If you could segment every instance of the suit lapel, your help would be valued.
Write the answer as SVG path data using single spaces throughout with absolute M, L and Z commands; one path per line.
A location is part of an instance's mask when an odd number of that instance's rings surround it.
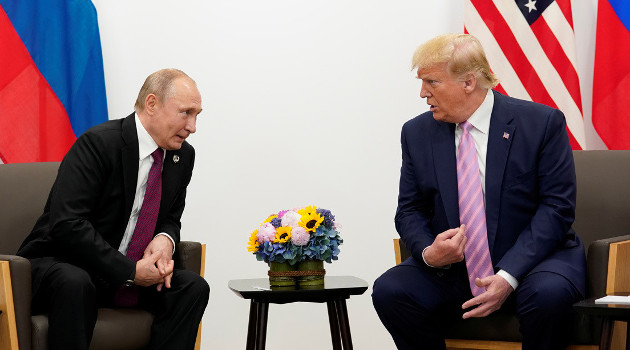
M 457 177 L 454 130 L 455 130 L 455 124 L 437 122 L 437 127 L 433 137 L 432 146 L 433 144 L 433 158 L 435 169 L 435 174 L 445 210 L 449 226 L 452 228 L 459 226 L 459 211 L 457 187 Z
M 515 126 L 511 124 L 513 118 L 505 106 L 505 97 L 499 93 L 493 92 L 495 99 L 493 109 L 491 116 L 486 159 L 486 172 L 485 176 L 486 188 L 486 217 L 489 248 L 492 252 L 494 242 L 497 232 L 499 213 L 501 191 L 505 169 L 511 144 L 515 130 Z
M 176 186 L 169 186 L 169 184 L 182 184 L 183 165 L 181 162 L 183 161 L 181 151 L 167 151 L 164 160 L 162 176 L 162 195 L 160 205 L 160 212 L 162 212 L 168 208 L 178 190 Z
M 135 195 L 137 182 L 139 160 L 139 148 L 135 122 L 135 116 L 133 113 L 122 121 L 122 136 L 125 143 L 121 151 L 122 155 L 123 178 L 125 199 L 124 197 L 125 213 L 130 215 Z

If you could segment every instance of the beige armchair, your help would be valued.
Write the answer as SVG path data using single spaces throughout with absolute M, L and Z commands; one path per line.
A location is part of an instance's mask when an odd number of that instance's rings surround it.
M 27 259 L 14 255 L 22 241 L 29 234 L 37 219 L 42 213 L 48 194 L 56 176 L 59 163 L 25 163 L 21 164 L 0 164 L 0 349 L 15 350 L 47 350 L 47 341 L 48 321 L 46 315 L 31 316 L 31 275 L 30 264 Z M 114 309 L 105 308 L 100 309 L 90 349 L 142 349 L 148 344 L 153 316 L 146 311 L 129 309 Z M 180 242 L 177 246 L 175 258 L 176 268 L 188 269 L 204 275 L 205 246 L 197 242 Z M 196 349 L 200 344 L 200 328 L 197 337 Z
M 587 253 L 587 298 L 598 297 L 613 293 L 630 292 L 630 278 L 628 278 L 628 268 L 630 264 L 630 151 L 574 151 L 574 155 L 577 179 L 577 193 L 576 216 L 573 227 L 584 243 Z M 463 320 L 448 330 L 446 344 L 448 349 L 493 349 L 502 350 L 521 349 L 521 338 L 518 321 L 514 315 L 495 313 L 485 318 Z M 577 318 L 574 328 L 573 345 L 569 349 L 595 350 L 599 348 L 601 320 L 581 315 Z M 395 256 L 397 264 L 409 257 L 409 253 L 399 239 L 394 239 Z M 612 345 L 620 345 L 616 338 Z M 617 327 L 616 333 L 621 333 Z

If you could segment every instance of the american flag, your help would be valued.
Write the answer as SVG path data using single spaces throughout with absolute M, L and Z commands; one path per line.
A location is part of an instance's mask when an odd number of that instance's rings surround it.
M 486 52 L 491 68 L 501 81 L 497 90 L 507 95 L 527 100 L 532 100 L 561 110 L 565 114 L 570 142 L 573 149 L 582 149 L 586 147 L 580 88 L 577 70 L 575 40 L 570 0 L 465 0 L 465 30 L 480 40 Z

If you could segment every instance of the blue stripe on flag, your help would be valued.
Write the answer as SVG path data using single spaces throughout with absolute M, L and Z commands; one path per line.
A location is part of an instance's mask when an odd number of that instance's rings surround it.
M 90 0 L 39 0 L 35 1 L 13 0 L 0 0 L 0 4 L 7 14 L 38 68 L 65 108 L 74 132 L 77 137 L 90 127 L 108 120 L 102 56 L 96 9 Z

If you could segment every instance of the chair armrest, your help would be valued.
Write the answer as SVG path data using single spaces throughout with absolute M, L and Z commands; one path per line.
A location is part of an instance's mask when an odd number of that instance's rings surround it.
M 626 241 L 630 241 L 630 235 L 625 235 L 593 241 L 588 248 L 587 261 L 587 297 L 602 297 L 606 295 L 607 291 L 609 265 L 611 264 L 610 257 L 611 245 L 614 244 Z M 612 248 L 616 250 L 618 248 Z M 617 265 L 618 267 L 622 265 Z
M 13 299 L 18 337 L 20 348 L 31 349 L 31 266 L 29 260 L 20 256 L 10 255 L 0 255 L 0 261 L 9 261 Z
M 609 259 L 608 267 L 607 284 L 606 292 L 611 295 L 617 293 L 626 293 L 630 292 L 630 278 L 627 273 L 627 268 L 630 264 L 630 239 L 616 242 L 610 244 Z
M 175 268 L 180 269 L 184 269 L 193 271 L 203 276 L 203 269 L 205 261 L 202 261 L 206 258 L 203 253 L 203 246 L 200 242 L 184 241 L 180 241 L 177 245 L 174 257 L 173 258 L 175 262 Z
M 399 238 L 395 238 L 394 240 L 393 238 L 394 248 L 395 258 L 396 264 L 400 264 L 403 261 L 410 257 L 411 255 L 407 249 L 406 248 L 403 242 Z

